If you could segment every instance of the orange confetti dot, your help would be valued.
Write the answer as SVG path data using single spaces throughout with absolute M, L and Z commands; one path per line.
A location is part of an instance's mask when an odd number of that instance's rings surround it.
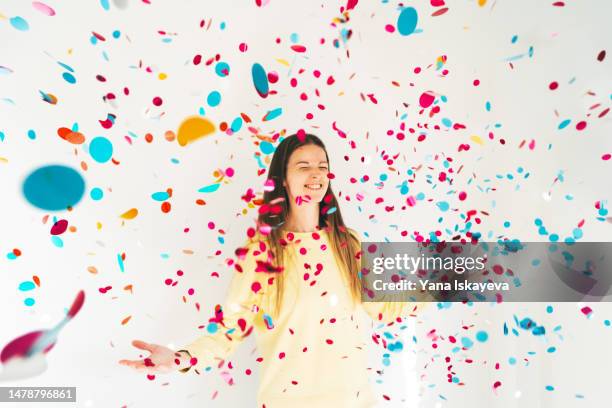
M 87 266 L 87 271 L 93 274 L 97 274 L 98 272 L 97 268 L 93 266 L 89 266 L 88 268 Z
M 129 210 L 121 215 L 120 217 L 126 219 L 134 219 L 138 214 L 138 210 L 135 208 L 133 208 Z
M 122 320 L 121 325 L 124 325 L 128 323 L 132 316 L 130 316 L 132 315 L 128 316 Z
M 209 120 L 199 116 L 192 116 L 185 119 L 180 125 L 178 131 L 178 136 L 177 138 L 180 146 L 185 146 L 190 143 L 201 138 L 211 134 L 215 131 L 215 125 Z
M 174 141 L 176 137 L 175 133 L 174 132 L 170 130 L 165 132 L 165 139 L 170 142 Z
M 163 202 L 161 206 L 161 208 L 162 212 L 166 213 L 170 212 L 171 208 L 171 204 L 168 202 Z
M 153 135 L 149 133 L 148 132 L 145 136 L 145 139 L 147 143 L 151 143 L 153 140 Z
M 12 249 L 14 250 L 12 251 L 15 256 L 21 256 L 22 252 L 19 249 L 15 248 L 16 249 Z
M 40 280 L 38 276 L 34 275 L 32 279 L 37 286 L 39 287 L 41 286 L 40 284 Z

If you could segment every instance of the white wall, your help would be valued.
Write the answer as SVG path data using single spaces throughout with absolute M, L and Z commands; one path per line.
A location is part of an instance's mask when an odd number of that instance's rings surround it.
M 471 209 L 490 213 L 476 229 L 493 240 L 502 235 L 527 241 L 542 239 L 533 223 L 539 216 L 550 231 L 565 236 L 584 218 L 584 241 L 611 240 L 610 222 L 597 221 L 596 200 L 612 200 L 609 178 L 612 162 L 600 158 L 611 151 L 610 115 L 597 117 L 610 103 L 610 57 L 599 63 L 595 56 L 609 45 L 611 4 L 605 0 L 573 2 L 555 8 L 550 1 L 490 1 L 481 8 L 476 1 L 448 1 L 449 12 L 435 18 L 429 1 L 409 2 L 418 9 L 420 32 L 406 37 L 385 32 L 385 24 L 396 24 L 397 4 L 362 0 L 349 17 L 353 38 L 338 50 L 330 44 L 340 31 L 329 24 L 339 13 L 340 2 L 274 1 L 259 9 L 252 0 L 219 2 L 177 1 L 128 2 L 128 8 L 104 10 L 97 1 L 48 1 L 58 14 L 50 18 L 34 10 L 29 2 L 1 2 L 0 13 L 8 18 L 19 15 L 29 20 L 30 30 L 22 33 L 0 18 L 0 63 L 14 72 L 0 76 L 0 158 L 0 259 L 1 345 L 29 330 L 54 325 L 79 289 L 86 289 L 87 297 L 82 313 L 66 327 L 49 358 L 49 370 L 37 378 L 2 385 L 77 385 L 79 406 L 246 406 L 254 400 L 257 378 L 244 376 L 244 368 L 256 368 L 254 344 L 247 342 L 234 357 L 236 385 L 229 387 L 216 376 L 159 376 L 154 382 L 115 363 L 121 358 L 138 357 L 129 342 L 135 337 L 176 347 L 191 340 L 224 294 L 231 271 L 222 264 L 242 240 L 257 211 L 237 216 L 245 206 L 240 197 L 250 187 L 261 193 L 264 176 L 257 176 L 254 139 L 246 128 L 231 136 L 219 133 L 184 148 L 164 140 L 163 134 L 203 107 L 214 122 L 229 121 L 244 111 L 263 135 L 302 128 L 322 136 L 331 152 L 334 190 L 352 198 L 341 206 L 346 221 L 371 240 L 401 240 L 398 228 L 423 233 L 465 226 L 459 215 Z M 544 303 L 431 307 L 403 331 L 409 345 L 413 334 L 418 340 L 403 355 L 394 355 L 377 390 L 392 397 L 381 406 L 566 407 L 601 406 L 608 401 L 606 375 L 612 359 L 608 346 L 612 335 L 604 320 L 612 317 L 610 304 L 591 304 L 595 312 L 588 320 L 576 304 L 557 304 L 550 315 Z M 22 179 L 34 169 L 53 162 L 79 168 L 81 161 L 88 162 L 86 197 L 70 212 L 54 213 L 78 229 L 64 235 L 63 249 L 50 243 L 50 223 L 41 223 L 45 212 L 28 205 L 21 193 Z M 77 122 L 89 141 L 100 134 L 112 140 L 119 165 L 95 163 L 83 147 L 70 145 L 57 136 L 57 129 Z M 262 100 L 253 89 L 249 72 L 254 61 L 279 73 L 278 94 Z M 512 325 L 512 316 L 530 317 L 548 329 L 545 337 L 502 335 L 503 322 Z M 402 144 L 386 136 L 387 129 L 397 129 L 405 112 L 407 127 L 440 125 L 444 130 L 428 132 L 427 141 L 418 144 L 412 135 Z M 453 353 L 447 336 L 486 330 L 490 339 L 466 352 Z M 410 194 L 424 193 L 426 199 L 401 212 L 405 199 L 395 187 L 407 179 L 406 169 L 422 166 Z M 419 114 L 418 96 L 429 89 L 448 99 L 434 119 Z M 211 67 L 190 64 L 195 53 L 207 59 L 217 54 L 232 67 L 228 78 L 219 78 Z M 214 181 L 213 171 L 231 166 L 237 174 L 212 195 L 196 192 Z M 444 157 L 453 157 L 455 172 L 463 165 L 452 186 L 436 182 Z M 18 284 L 39 275 L 42 286 L 34 290 L 35 306 L 25 306 Z M 164 215 L 150 194 L 173 187 L 172 212 Z M 367 175 L 376 182 L 383 172 L 390 176 L 382 190 L 370 183 L 351 185 L 347 179 Z M 447 383 L 444 356 L 451 356 L 454 371 L 464 386 Z M 74 67 L 77 85 L 64 82 L 57 60 Z M 393 175 L 379 157 L 381 150 L 400 155 Z M 515 174 L 519 165 L 531 174 L 528 179 L 498 180 L 495 175 Z M 309 49 L 299 56 L 289 49 L 291 32 Z M 282 106 L 284 115 L 270 123 L 260 121 L 266 111 Z M 211 90 L 222 92 L 222 104 L 214 109 L 205 104 Z M 443 117 L 464 124 L 467 130 L 449 131 L 440 124 Z M 98 124 L 109 112 L 118 115 L 113 129 L 105 130 Z M 447 77 L 434 69 L 437 56 L 447 55 Z M 57 95 L 59 103 L 54 106 L 40 101 L 39 90 Z M 226 232 L 224 245 L 206 225 L 210 220 Z M 140 216 L 123 224 L 118 216 L 134 206 Z M 444 338 L 434 351 L 426 334 L 433 329 Z M 180 269 L 186 272 L 175 288 L 163 284 Z M 88 197 L 92 187 L 102 187 L 106 196 L 99 202 Z M 504 59 L 527 51 L 533 45 L 534 54 L 509 64 Z M 382 349 L 372 348 L 372 365 L 381 369 Z M 456 211 L 441 213 L 434 202 L 446 199 Z M 119 95 L 115 108 L 101 99 L 108 91 Z M 379 195 L 396 210 L 389 213 L 373 202 Z M 108 39 L 93 46 L 89 40 L 94 30 Z M 536 139 L 536 149 L 518 148 L 521 140 Z M 16 247 L 24 254 L 13 262 L 4 255 Z M 170 43 L 163 43 L 159 30 L 177 33 Z M 350 136 L 343 140 L 331 129 L 333 121 Z M 125 273 L 119 271 L 116 256 L 126 252 Z M 379 104 L 361 101 L 360 94 L 375 94 Z M 209 30 L 199 29 L 199 21 L 213 19 Z M 151 107 L 155 95 L 165 100 L 161 108 Z M 291 89 L 288 79 L 297 75 L 301 85 Z M 573 121 L 565 130 L 556 129 L 566 117 Z M 457 153 L 459 143 L 471 144 L 470 151 Z M 581 119 L 589 123 L 581 133 L 574 126 Z M 138 136 L 130 146 L 124 138 L 130 131 Z M 483 146 L 469 140 L 472 134 L 483 138 Z M 27 139 L 28 128 L 36 130 L 37 140 Z M 154 134 L 154 144 L 144 142 L 146 132 Z M 331 87 L 323 82 L 330 74 L 337 82 Z M 469 194 L 464 202 L 456 198 L 462 189 Z M 237 49 L 241 42 L 249 43 L 246 54 Z M 112 291 L 100 295 L 98 288 L 111 285 Z M 204 208 L 194 204 L 198 197 L 207 200 Z M 298 100 L 301 91 L 308 92 L 308 102 Z M 547 89 L 552 80 L 560 84 L 556 91 Z M 312 122 L 303 119 L 307 111 L 316 115 Z M 121 30 L 121 39 L 112 39 L 112 30 Z M 89 265 L 98 268 L 97 276 L 86 271 Z M 552 183 L 560 170 L 565 181 Z M 191 286 L 197 291 L 193 298 L 185 294 Z M 161 71 L 169 76 L 164 82 L 156 78 Z M 313 69 L 322 71 L 321 79 L 313 78 Z M 106 84 L 96 81 L 97 74 L 107 77 Z M 359 204 L 354 197 L 358 192 L 366 196 Z M 221 273 L 221 279 L 210 278 L 212 270 Z M 133 295 L 121 289 L 132 283 Z M 550 345 L 558 347 L 554 354 L 545 352 Z M 498 380 L 503 384 L 495 393 L 492 386 Z M 346 140 L 355 140 L 357 148 L 351 149 Z M 289 69 L 276 59 L 289 61 Z M 130 97 L 121 95 L 127 85 Z

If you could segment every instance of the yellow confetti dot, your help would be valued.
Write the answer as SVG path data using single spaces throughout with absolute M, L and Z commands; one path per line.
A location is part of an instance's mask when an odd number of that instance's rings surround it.
M 165 80 L 167 78 L 167 74 L 163 73 L 159 73 L 158 75 L 158 79 L 161 80 Z
M 97 229 L 100 230 L 102 229 L 102 223 L 98 222 L 96 224 Z
M 487 0 L 478 0 L 478 5 L 482 7 L 486 4 Z
M 213 133 L 215 130 L 214 124 L 208 119 L 198 116 L 191 116 L 184 120 L 179 127 L 177 139 L 180 146 L 186 146 L 187 144 Z
M 480 145 L 484 145 L 484 143 L 482 139 L 478 136 L 476 135 L 472 135 L 469 139 L 476 143 Z
M 120 217 L 124 219 L 133 219 L 138 215 L 138 211 L 136 208 L 132 208 L 121 215 Z
M 0 157 L 0 163 L 8 163 L 8 159 L 4 158 L 5 157 Z
M 285 66 L 288 67 L 290 66 L 289 62 L 283 59 L 279 59 L 281 58 L 277 59 L 276 60 L 276 61 Z

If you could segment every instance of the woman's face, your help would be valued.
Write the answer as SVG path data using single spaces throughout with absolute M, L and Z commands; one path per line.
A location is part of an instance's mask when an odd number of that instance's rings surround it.
M 329 168 L 325 151 L 321 147 L 312 144 L 302 146 L 297 149 L 291 154 L 287 167 L 286 179 L 283 183 L 288 192 L 289 198 L 292 203 L 296 205 L 296 198 L 298 198 L 298 204 L 302 204 L 310 202 L 315 203 L 319 203 L 324 197 L 329 185 L 329 180 L 327 176 Z

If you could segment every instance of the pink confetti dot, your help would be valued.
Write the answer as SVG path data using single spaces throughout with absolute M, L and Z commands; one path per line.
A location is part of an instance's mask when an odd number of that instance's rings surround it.
M 612 155 L 609 153 L 602 155 L 602 160 L 606 161 L 611 159 L 612 157 Z
M 249 46 L 245 43 L 241 43 L 240 45 L 239 43 L 239 51 L 243 52 L 243 53 L 247 51 L 248 47 Z
M 233 168 L 229 167 L 225 170 L 225 174 L 229 177 L 232 177 L 234 174 L 235 173 Z
M 390 33 L 396 32 L 395 31 L 395 27 L 393 25 L 389 24 L 388 24 L 386 25 L 385 26 L 385 30 Z
M 155 106 L 161 106 L 163 102 L 161 98 L 160 97 L 156 97 L 152 99 L 154 100 L 152 101 Z
M 215 227 L 215 223 L 213 222 L 208 222 L 208 224 L 207 224 L 209 229 L 214 229 Z
M 549 84 L 549 88 L 550 90 L 554 90 L 558 88 L 558 83 L 555 81 L 554 81 Z

